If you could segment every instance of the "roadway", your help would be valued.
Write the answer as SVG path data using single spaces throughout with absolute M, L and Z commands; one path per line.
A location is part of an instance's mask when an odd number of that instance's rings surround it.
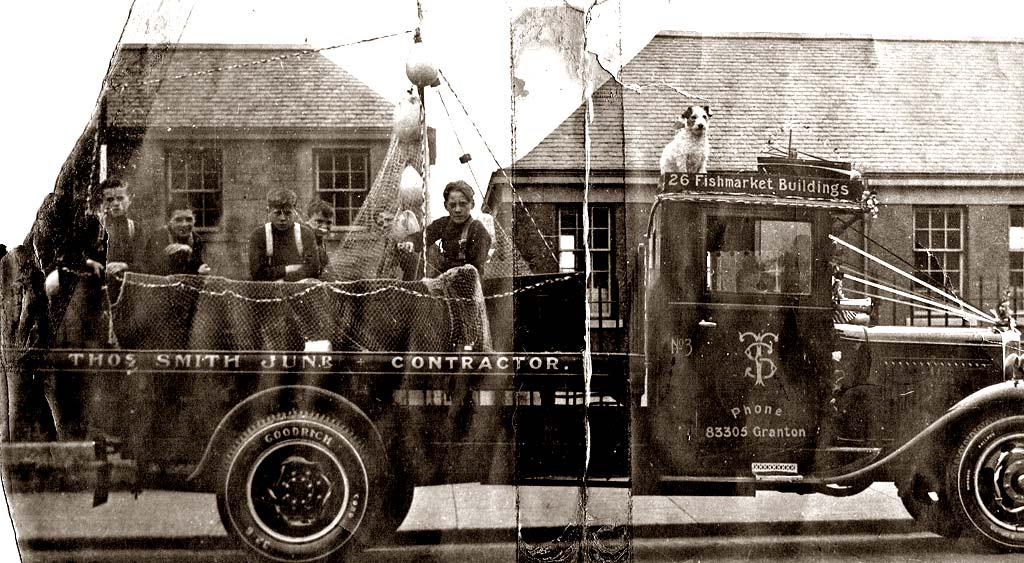
M 1024 555 L 997 554 L 965 541 L 953 542 L 919 530 L 900 505 L 892 485 L 880 484 L 849 498 L 762 493 L 753 498 L 677 497 L 631 497 L 626 490 L 592 489 L 584 504 L 578 489 L 549 487 L 511 487 L 464 484 L 418 488 L 412 509 L 394 542 L 367 551 L 358 561 L 472 561 L 577 561 L 574 528 L 566 529 L 565 524 L 586 522 L 589 530 L 600 530 L 604 543 L 589 542 L 588 560 L 662 562 L 735 561 L 879 561 L 1024 563 Z M 9 496 L 23 561 L 223 562 L 246 561 L 246 554 L 235 547 L 220 525 L 212 495 L 146 491 L 136 500 L 128 493 L 112 493 L 110 503 L 93 509 L 87 493 L 22 493 Z M 627 528 L 634 536 L 626 542 L 621 535 Z

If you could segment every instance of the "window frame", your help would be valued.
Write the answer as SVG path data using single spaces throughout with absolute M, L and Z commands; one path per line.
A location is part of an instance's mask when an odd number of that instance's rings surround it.
M 811 255 L 819 258 L 824 251 L 822 246 L 827 234 L 827 222 L 822 219 L 826 212 L 821 210 L 792 209 L 781 207 L 769 209 L 729 205 L 701 205 L 694 213 L 695 232 L 683 238 L 694 237 L 692 245 L 683 250 L 682 255 L 692 254 L 697 280 L 692 282 L 688 277 L 682 280 L 680 271 L 662 271 L 661 276 L 669 276 L 676 290 L 694 291 L 702 303 L 713 305 L 748 305 L 778 307 L 831 307 L 831 295 L 828 287 L 829 273 L 825 271 L 826 261 L 814 260 L 811 267 L 810 293 L 754 293 L 709 291 L 706 281 L 707 223 L 708 216 L 729 216 L 778 221 L 810 222 L 811 226 Z M 687 205 L 683 202 L 671 202 L 676 205 Z M 686 259 L 679 255 L 675 260 Z M 663 215 L 669 210 L 660 210 Z
M 929 281 L 937 281 L 933 275 L 935 271 L 927 268 L 923 269 L 918 267 L 918 257 L 923 255 L 927 257 L 926 262 L 937 255 L 944 259 L 940 262 L 943 283 L 938 284 L 945 289 L 945 281 L 948 277 L 948 272 L 954 271 L 946 267 L 948 263 L 946 257 L 952 255 L 956 255 L 958 262 L 956 270 L 958 282 L 953 288 L 958 294 L 962 294 L 964 290 L 964 282 L 966 278 L 966 234 L 967 224 L 966 209 L 959 206 L 914 206 L 913 211 L 913 251 L 915 271 L 927 276 Z M 955 230 L 959 232 L 959 247 L 949 247 L 946 233 Z M 931 233 L 943 232 L 944 247 L 932 247 L 930 244 L 934 237 Z M 954 229 L 949 227 L 948 216 L 952 211 L 959 215 L 959 225 Z M 941 228 L 934 225 L 932 213 L 941 212 L 943 216 L 943 223 Z M 928 238 L 929 246 L 925 247 L 919 243 L 919 236 L 921 232 L 929 233 Z M 920 213 L 928 213 L 929 220 L 927 226 L 923 227 L 919 224 L 919 217 Z
M 814 245 L 815 237 L 815 224 L 811 217 L 782 216 L 744 213 L 733 210 L 714 210 L 708 209 L 701 213 L 700 245 L 701 251 L 700 258 L 704 272 L 701 291 L 710 301 L 736 302 L 743 301 L 753 296 L 760 301 L 789 300 L 810 300 L 814 293 L 816 278 L 814 265 L 815 253 Z M 712 265 L 711 249 L 708 248 L 709 222 L 713 219 L 720 222 L 742 219 L 757 222 L 785 223 L 805 226 L 804 232 L 797 233 L 807 237 L 808 246 L 802 274 L 798 271 L 798 280 L 802 291 L 784 291 L 781 286 L 783 279 L 783 267 L 781 263 L 776 264 L 776 271 L 766 270 L 761 274 L 767 274 L 768 279 L 774 279 L 780 290 L 751 291 L 736 289 L 716 289 L 713 282 L 716 272 Z M 758 241 L 758 231 L 753 232 L 754 241 Z
M 1024 228 L 1024 206 L 1018 206 L 1012 205 L 1008 207 L 1008 273 L 1008 278 L 1009 286 L 1024 290 L 1024 249 L 1014 250 L 1010 245 L 1010 233 L 1013 228 Z M 1014 283 L 1014 278 L 1018 278 L 1018 283 Z M 1015 221 L 1015 215 L 1017 215 L 1017 221 Z
M 371 168 L 372 162 L 372 151 L 369 146 L 322 146 L 314 147 L 311 154 L 312 158 L 313 180 L 312 196 L 327 202 L 335 209 L 334 224 L 331 231 L 349 231 L 360 230 L 360 226 L 355 224 L 355 219 L 366 200 L 372 187 L 373 176 Z M 353 155 L 357 155 L 363 158 L 364 166 L 362 173 L 364 177 L 364 186 L 363 190 L 343 189 L 321 189 L 321 177 L 320 158 L 323 153 L 346 153 L 349 160 L 349 166 L 346 170 L 337 168 L 337 154 L 332 159 L 332 169 L 328 172 L 336 177 L 344 174 L 348 175 L 351 183 L 351 177 L 360 172 L 354 169 L 351 164 Z M 325 199 L 322 194 L 330 194 L 363 193 L 362 202 L 357 206 L 337 206 L 337 199 Z M 339 213 L 344 209 L 348 214 L 348 222 L 339 221 Z M 350 205 L 353 200 L 349 199 Z
M 587 278 L 587 302 L 590 309 L 590 327 L 595 328 L 621 328 L 623 315 L 616 270 L 616 223 L 619 206 L 612 204 L 588 204 L 590 215 L 589 249 L 591 254 L 591 271 Z M 573 203 L 571 204 L 556 204 L 555 209 L 555 247 L 559 260 L 559 272 L 576 272 L 585 271 L 586 266 L 582 236 L 583 232 L 583 203 Z M 594 233 L 604 231 L 607 241 L 607 246 L 594 246 Z M 574 258 L 573 268 L 563 266 L 562 257 L 570 252 Z M 593 266 L 598 262 L 594 255 L 604 256 L 607 263 L 607 268 L 598 269 Z M 562 244 L 565 236 L 573 236 L 573 248 L 565 249 Z M 595 214 L 603 214 L 606 221 L 603 226 L 596 226 Z M 596 286 L 602 275 L 607 275 L 607 288 L 602 288 Z M 564 224 L 567 216 L 573 216 L 574 225 Z M 602 298 L 602 291 L 607 295 L 607 299 Z M 606 306 L 608 314 L 602 313 Z M 596 293 L 597 300 L 592 299 Z
M 200 232 L 217 232 L 222 230 L 221 225 L 225 210 L 224 201 L 223 171 L 224 167 L 223 150 L 217 147 L 191 146 L 184 147 L 167 147 L 164 152 L 165 182 L 165 191 L 168 202 L 178 197 L 185 198 L 193 205 L 196 217 L 195 231 Z M 206 219 L 210 207 L 198 204 L 192 194 L 215 194 L 216 206 L 216 219 L 210 223 Z M 181 160 L 187 165 L 184 174 L 186 187 L 182 189 L 175 188 L 175 169 L 171 162 L 182 154 Z M 206 155 L 213 155 L 216 163 L 216 179 L 217 187 L 213 189 L 206 188 L 208 174 L 206 168 Z M 197 189 L 188 186 L 188 180 L 191 175 L 189 168 L 197 159 L 203 168 L 199 173 L 203 186 Z
M 913 207 L 913 236 L 912 251 L 915 273 L 924 279 L 944 289 L 948 289 L 945 282 L 949 278 L 946 257 L 955 253 L 959 258 L 958 271 L 959 283 L 952 288 L 957 295 L 963 295 L 967 279 L 966 267 L 968 263 L 967 256 L 967 210 L 964 206 L 946 205 L 922 205 Z M 918 325 L 923 321 L 929 326 L 958 326 L 967 324 L 966 320 L 956 315 L 923 310 L 913 308 L 911 314 L 911 324 Z M 934 276 L 931 270 L 917 268 L 920 255 L 942 256 L 943 276 L 940 284 Z M 924 232 L 932 233 L 937 231 L 943 232 L 944 247 L 940 248 L 919 248 L 919 233 Z M 956 212 L 959 216 L 959 248 L 949 247 L 945 231 L 950 231 L 948 217 L 950 212 Z M 943 212 L 943 229 L 933 228 L 933 217 L 931 213 Z M 919 224 L 919 213 L 929 213 L 929 225 L 923 229 Z M 929 233 L 929 244 L 933 237 Z

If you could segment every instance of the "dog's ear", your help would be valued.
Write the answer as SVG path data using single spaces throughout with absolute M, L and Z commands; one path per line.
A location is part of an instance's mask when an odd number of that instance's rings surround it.
M 687 125 L 687 121 L 685 117 L 680 117 L 674 119 L 672 123 L 673 130 L 677 130 L 685 128 Z
M 710 107 L 708 106 L 703 106 L 703 108 L 707 116 L 710 117 L 713 115 L 710 110 Z
M 692 107 L 687 107 L 683 113 L 682 112 L 681 117 L 685 119 L 691 116 L 692 114 Z

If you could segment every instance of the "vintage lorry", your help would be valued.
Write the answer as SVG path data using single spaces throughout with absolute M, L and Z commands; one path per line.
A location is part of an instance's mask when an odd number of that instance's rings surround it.
M 957 328 L 894 326 L 836 322 L 833 251 L 840 228 L 864 213 L 864 184 L 854 176 L 760 173 L 667 175 L 650 211 L 649 229 L 633 260 L 628 353 L 590 353 L 585 337 L 585 281 L 581 275 L 555 273 L 479 283 L 471 266 L 422 283 L 375 280 L 341 283 L 258 284 L 211 279 L 127 275 L 109 312 L 118 348 L 33 350 L 22 359 L 34 372 L 89 379 L 94 414 L 90 441 L 65 444 L 92 452 L 99 498 L 105 494 L 114 457 L 132 462 L 135 487 L 215 492 L 224 527 L 257 557 L 277 561 L 312 561 L 342 556 L 392 532 L 410 508 L 414 486 L 458 482 L 630 487 L 633 494 L 751 495 L 760 490 L 851 496 L 877 481 L 895 482 L 907 510 L 928 529 L 949 537 L 970 536 L 1001 550 L 1024 550 L 1024 374 L 1019 357 L 1020 334 L 1007 319 Z M 45 465 L 27 444 L 7 444 L 5 469 L 15 482 Z

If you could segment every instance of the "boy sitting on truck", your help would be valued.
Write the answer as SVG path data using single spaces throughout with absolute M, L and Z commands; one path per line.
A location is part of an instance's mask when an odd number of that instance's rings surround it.
M 449 211 L 449 216 L 437 219 L 426 228 L 424 243 L 427 247 L 428 275 L 433 277 L 453 268 L 468 264 L 474 265 L 482 279 L 491 243 L 490 235 L 480 221 L 472 218 L 471 211 L 474 205 L 474 193 L 472 187 L 464 181 L 458 180 L 447 184 L 443 193 L 445 209 Z
M 127 216 L 131 201 L 128 184 L 115 178 L 107 178 L 101 185 L 102 198 L 100 219 L 105 230 L 107 240 L 106 261 L 106 275 L 115 275 L 127 270 L 133 270 L 136 266 L 135 261 L 140 258 L 141 233 L 134 221 Z
M 252 281 L 296 281 L 309 278 L 319 278 L 322 270 L 316 236 L 311 228 L 296 221 L 295 207 L 297 196 L 293 190 L 278 188 L 268 192 L 267 199 L 268 222 L 253 231 L 249 240 L 249 269 Z
M 326 269 L 329 261 L 329 257 L 327 249 L 326 240 L 329 235 L 334 222 L 334 209 L 330 204 L 320 198 L 315 198 L 310 203 L 307 209 L 307 224 L 312 228 L 315 233 L 321 268 Z
M 188 274 L 207 274 L 211 271 L 204 259 L 204 244 L 202 238 L 194 231 L 195 217 L 191 204 L 187 201 L 180 199 L 174 199 L 167 205 L 168 219 L 167 224 L 152 232 L 147 241 L 145 248 L 146 272 L 157 275 Z

